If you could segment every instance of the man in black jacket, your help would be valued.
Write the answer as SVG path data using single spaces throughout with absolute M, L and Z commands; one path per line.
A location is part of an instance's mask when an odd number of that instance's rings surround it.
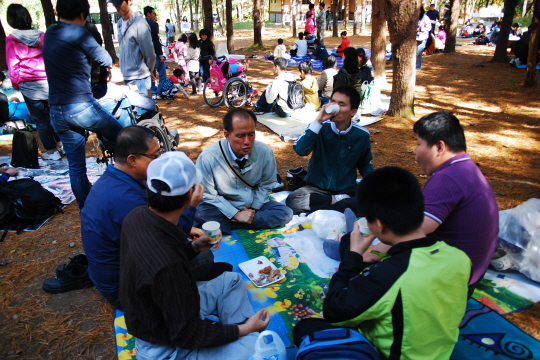
M 157 16 L 153 8 L 147 5 L 144 9 L 144 13 L 149 26 L 151 31 L 151 35 L 155 53 L 157 58 L 155 66 L 153 73 L 157 72 L 159 79 L 159 84 L 156 88 L 155 81 L 152 81 L 151 86 L 152 98 L 155 100 L 161 100 L 161 90 L 167 76 L 166 71 L 166 67 L 164 63 L 166 58 L 163 54 L 162 47 L 159 36 L 159 26 L 157 23 Z

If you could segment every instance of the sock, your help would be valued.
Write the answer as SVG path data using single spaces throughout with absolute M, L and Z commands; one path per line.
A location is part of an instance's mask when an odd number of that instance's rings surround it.
M 344 212 L 344 213 L 346 220 L 346 224 L 347 232 L 350 233 L 353 231 L 354 227 L 354 222 L 358 221 L 357 220 L 357 218 L 353 211 L 349 208 L 346 208 Z

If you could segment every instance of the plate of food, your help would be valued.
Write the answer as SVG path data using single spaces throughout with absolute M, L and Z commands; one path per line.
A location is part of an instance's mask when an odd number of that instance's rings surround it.
M 253 259 L 239 264 L 239 267 L 253 283 L 256 287 L 264 287 L 282 280 L 285 276 L 277 267 L 264 256 L 260 256 Z

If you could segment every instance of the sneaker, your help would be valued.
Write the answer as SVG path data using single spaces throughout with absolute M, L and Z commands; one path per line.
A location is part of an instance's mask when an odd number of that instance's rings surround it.
M 94 286 L 89 276 L 87 267 L 75 266 L 71 266 L 67 265 L 60 274 L 53 278 L 46 279 L 41 288 L 46 292 L 52 294 L 57 294 L 86 288 Z
M 272 189 L 272 192 L 277 192 L 281 191 L 285 189 L 285 185 L 282 180 L 279 174 L 277 174 L 277 180 Z
M 60 155 L 66 155 L 65 151 L 63 146 L 62 145 L 59 149 L 58 147 L 58 151 Z
M 296 176 L 291 179 L 288 184 L 288 189 L 289 191 L 293 191 L 306 185 L 308 183 L 307 182 L 304 177 L 298 176 Z
M 302 167 L 298 167 L 300 168 L 295 168 L 287 170 L 287 172 L 286 179 L 289 180 L 297 176 L 304 177 L 307 175 L 307 171 Z
M 156 94 L 153 94 L 152 97 L 153 100 L 161 100 L 163 99 L 160 95 Z
M 46 152 L 41 155 L 42 159 L 45 160 L 61 160 L 61 156 L 59 152 L 60 151 L 56 151 L 51 154 Z
M 63 264 L 59 265 L 56 270 L 56 276 L 60 275 L 64 272 L 68 270 L 72 267 L 77 266 L 83 268 L 87 268 L 88 266 L 88 261 L 86 255 L 83 254 L 79 254 L 72 258 L 70 258 L 70 262 Z
M 520 58 L 516 58 L 515 61 L 515 66 L 517 67 L 521 65 L 521 63 L 519 59 Z
M 333 195 L 333 197 L 335 201 L 335 203 L 336 203 L 342 200 L 350 198 L 350 196 L 345 194 L 336 194 L 338 195 Z
M 197 93 L 196 92 L 192 92 L 188 95 L 197 95 Z

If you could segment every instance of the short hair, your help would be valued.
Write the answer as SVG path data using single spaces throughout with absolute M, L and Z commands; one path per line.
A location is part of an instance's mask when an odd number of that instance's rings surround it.
M 312 73 L 313 67 L 311 61 L 307 60 L 303 60 L 298 66 L 299 70 L 302 71 L 307 74 L 311 74 Z
M 205 28 L 204 28 L 202 29 L 201 29 L 199 33 L 199 37 L 203 38 L 202 37 L 202 35 L 206 35 L 208 40 L 211 36 L 211 34 L 209 30 Z
M 182 195 L 172 196 L 165 196 L 154 192 L 147 188 L 148 203 L 150 207 L 160 212 L 167 213 L 180 209 L 185 205 L 188 198 L 188 193 Z M 152 179 L 151 184 L 154 189 L 161 192 L 162 191 L 170 192 L 171 190 L 169 186 L 164 182 L 160 180 L 156 179 Z
M 199 41 L 196 34 L 192 33 L 189 36 L 189 47 L 193 48 L 197 48 L 200 47 Z
M 323 68 L 325 69 L 334 68 L 336 64 L 336 59 L 334 55 L 328 55 L 322 62 Z
M 518 27 L 521 25 L 517 23 L 513 23 L 515 24 L 511 24 L 513 25 L 510 27 L 514 28 L 512 27 Z M 9 24 L 9 19 L 8 22 Z
M 352 109 L 358 109 L 360 105 L 361 99 L 360 95 L 357 90 L 350 86 L 342 86 L 335 89 L 333 91 L 332 96 L 332 98 L 335 93 L 340 93 L 345 95 L 349 97 L 351 108 Z
M 170 23 L 170 19 L 166 19 L 166 23 Z
M 342 31 L 344 32 L 341 32 L 340 36 L 347 36 L 347 31 Z
M 10 4 L 7 9 L 7 21 L 10 26 L 15 29 L 20 30 L 26 30 L 31 29 L 32 25 L 32 19 L 30 14 L 27 9 L 23 6 L 19 4 Z
M 87 0 L 58 0 L 56 6 L 56 10 L 58 17 L 68 20 L 72 20 L 78 17 L 83 13 L 83 18 L 87 18 L 89 14 L 90 6 Z
M 436 5 L 433 3 L 429 5 L 431 6 L 429 7 L 434 6 Z
M 120 164 L 125 164 L 129 155 L 136 153 L 145 153 L 149 148 L 151 142 L 155 136 L 154 132 L 146 127 L 132 125 L 126 127 L 120 131 L 117 137 L 114 155 L 114 160 Z
M 320 45 L 321 41 L 319 39 L 315 39 L 314 41 L 314 45 Z
M 6 76 L 4 72 L 0 71 L 0 81 L 4 81 L 6 78 Z
M 278 44 L 281 44 L 279 45 L 283 44 L 284 40 L 283 42 L 283 39 L 280 38 L 277 40 Z
M 151 14 L 154 10 L 154 8 L 150 6 L 145 6 L 143 10 L 145 17 L 147 14 Z
M 179 68 L 174 70 L 173 71 L 173 75 L 177 77 L 178 78 L 179 78 L 184 74 L 184 70 Z
M 288 64 L 286 59 L 282 57 L 277 57 L 279 58 L 275 58 L 273 64 L 275 65 L 273 66 L 277 66 L 282 70 L 286 70 Z
M 304 35 L 303 31 L 302 33 L 301 31 L 298 35 L 299 39 L 303 39 Z
M 232 110 L 231 110 L 224 116 L 223 121 L 223 125 L 225 130 L 230 133 L 234 130 L 233 125 L 233 119 L 236 115 L 240 117 L 244 120 L 247 120 L 251 118 L 255 123 L 256 125 L 257 123 L 257 119 L 256 114 L 252 111 L 247 109 L 241 108 L 237 108 Z
M 320 6 L 325 7 L 325 3 L 324 2 L 320 2 L 319 5 Z
M 422 117 L 413 125 L 413 131 L 421 138 L 427 142 L 430 147 L 436 144 L 441 140 L 445 142 L 450 150 L 454 153 L 466 152 L 466 143 L 464 131 L 458 119 L 451 113 L 440 111 Z
M 366 217 L 367 221 L 371 223 L 378 220 L 391 230 L 394 234 L 404 236 L 420 228 L 424 220 L 424 199 L 421 188 L 417 179 L 411 172 L 405 169 L 391 166 L 393 167 L 385 167 L 375 170 L 362 179 L 357 188 L 357 200 L 358 212 L 362 215 Z
M 308 7 L 310 11 L 311 10 L 314 9 L 315 5 L 310 3 Z
M 188 41 L 187 35 L 186 34 L 182 34 L 179 39 L 179 41 L 181 41 L 185 43 L 189 42 Z

